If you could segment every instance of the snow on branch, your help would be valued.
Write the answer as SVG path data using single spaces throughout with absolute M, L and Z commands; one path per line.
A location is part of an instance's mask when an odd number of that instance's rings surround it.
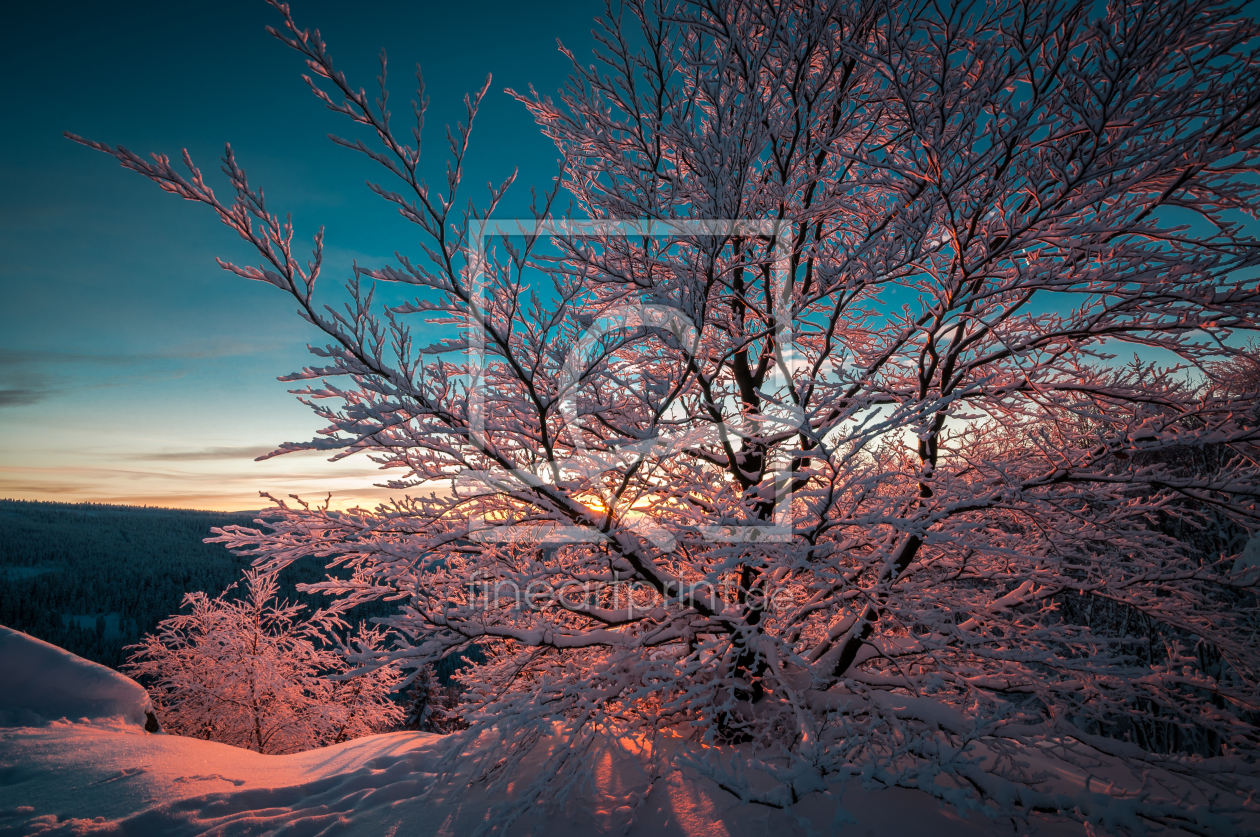
M 322 560 L 345 571 L 316 586 L 338 616 L 373 598 L 396 602 L 392 646 L 363 649 L 358 660 L 423 668 L 470 651 L 462 709 L 469 741 L 493 729 L 501 745 L 481 776 L 508 777 L 526 748 L 561 729 L 572 746 L 553 755 L 526 797 L 557 801 L 591 768 L 597 738 L 642 744 L 685 735 L 714 746 L 702 769 L 738 797 L 782 807 L 842 776 L 924 790 L 961 806 L 1025 818 L 1046 810 L 1131 832 L 1151 824 L 1214 834 L 1241 833 L 1257 806 L 1242 789 L 1260 749 L 1258 579 L 1240 556 L 1260 525 L 1260 398 L 1250 337 L 1260 328 L 1260 243 L 1252 233 L 1260 201 L 1260 28 L 1234 4 L 1207 0 L 921 4 L 632 0 L 600 24 L 597 65 L 578 61 L 558 98 L 513 92 L 564 158 L 558 183 L 598 228 L 555 224 L 553 191 L 536 201 L 531 219 L 492 220 L 511 177 L 481 207 L 455 211 L 475 115 L 489 85 L 467 99 L 467 121 L 450 132 L 444 194 L 418 177 L 425 94 L 418 90 L 410 139 L 391 128 L 384 59 L 375 101 L 335 69 L 324 41 L 291 18 L 273 34 L 304 58 L 317 99 L 366 133 L 336 142 L 377 162 L 399 185 L 370 187 L 424 233 L 421 256 L 354 272 L 345 309 L 319 308 L 313 296 L 320 250 L 305 268 L 290 255 L 291 236 L 228 153 L 224 167 L 237 197 L 222 205 L 197 172 L 76 137 L 175 194 L 207 205 L 260 252 L 261 266 L 227 269 L 290 293 L 330 345 L 312 350 L 322 363 L 288 377 L 327 426 L 323 440 L 280 447 L 368 454 L 391 474 L 392 502 L 349 512 L 279 502 L 269 531 L 227 527 L 216 538 L 272 572 L 295 560 Z M 1040 752 L 1087 771 L 1104 755 L 1148 778 L 1123 793 L 1048 790 L 1020 762 Z M 416 299 L 389 309 L 372 303 L 372 281 L 413 286 Z M 447 329 L 436 343 L 414 346 L 410 322 Z

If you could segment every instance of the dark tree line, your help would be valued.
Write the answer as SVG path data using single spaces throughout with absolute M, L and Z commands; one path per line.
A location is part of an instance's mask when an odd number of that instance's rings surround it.
M 240 579 L 250 562 L 216 543 L 204 543 L 212 528 L 231 524 L 252 525 L 261 512 L 218 512 L 141 507 L 0 500 L 0 624 L 19 630 L 109 667 L 118 668 L 126 658 L 125 646 L 136 643 L 162 620 L 177 612 L 186 592 L 204 591 L 213 597 Z M 281 596 L 319 606 L 315 598 L 296 593 L 295 585 L 323 580 L 327 570 L 317 562 L 300 562 L 279 574 Z
M 205 543 L 213 528 L 232 524 L 252 525 L 264 512 L 221 512 L 112 505 L 0 500 L 0 623 L 56 645 L 82 657 L 116 669 L 127 659 L 126 646 L 137 643 L 164 619 L 178 612 L 185 593 L 202 591 L 213 597 L 240 580 L 251 559 L 234 554 L 219 543 Z M 318 608 L 320 600 L 296 591 L 297 584 L 322 581 L 328 571 L 320 561 L 297 562 L 279 573 L 280 596 Z M 461 665 L 454 656 L 433 667 L 442 689 L 451 689 L 450 675 Z M 393 609 L 388 603 L 367 603 L 355 615 L 360 619 L 385 615 Z

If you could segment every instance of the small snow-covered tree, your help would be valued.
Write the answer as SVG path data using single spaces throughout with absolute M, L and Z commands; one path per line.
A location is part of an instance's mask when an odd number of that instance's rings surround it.
M 327 732 L 320 744 L 334 744 L 364 736 L 393 730 L 404 720 L 405 710 L 394 698 L 403 678 L 396 666 L 373 666 L 357 672 L 348 660 L 358 655 L 379 655 L 384 645 L 384 636 L 381 631 L 361 622 L 345 643 L 332 650 L 324 679 L 330 694 L 324 704 L 328 719 Z
M 417 671 L 405 698 L 406 716 L 402 725 L 407 729 L 443 734 L 467 728 L 457 712 L 460 691 L 455 685 L 442 683 L 432 665 L 425 665 Z
M 166 731 L 221 742 L 269 754 L 291 753 L 388 730 L 401 719 L 402 711 L 389 695 L 401 679 L 392 665 L 348 678 L 345 658 L 328 640 L 340 621 L 323 611 L 303 619 L 304 605 L 278 601 L 275 576 L 252 569 L 245 571 L 245 596 L 230 599 L 231 588 L 213 600 L 203 592 L 186 594 L 184 605 L 189 611 L 164 620 L 136 646 L 125 669 L 148 686 Z M 361 625 L 351 640 L 356 651 L 377 651 L 382 646 L 380 633 Z
M 510 179 L 478 210 L 456 208 L 479 92 L 453 134 L 445 194 L 420 177 L 421 91 L 410 137 L 395 133 L 382 74 L 375 100 L 336 71 L 323 40 L 285 15 L 281 39 L 304 57 L 316 95 L 372 138 L 334 141 L 376 160 L 400 185 L 371 187 L 426 235 L 424 259 L 353 271 L 344 309 L 316 303 L 323 233 L 305 265 L 292 252 L 293 228 L 271 213 L 229 149 L 223 163 L 235 198 L 221 201 L 185 154 L 188 170 L 83 139 L 176 195 L 208 205 L 263 256 L 261 267 L 223 267 L 291 295 L 329 344 L 311 349 L 322 362 L 289 377 L 328 426 L 321 438 L 277 449 L 368 453 L 395 474 L 391 504 L 346 513 L 280 503 L 273 532 L 228 526 L 219 539 L 273 569 L 312 555 L 351 572 L 316 586 L 347 608 L 376 597 L 398 598 L 397 647 L 359 658 L 424 666 L 477 644 L 482 660 L 461 673 L 471 737 L 495 726 L 509 768 L 559 722 L 570 746 L 555 749 L 520 800 L 555 799 L 587 778 L 597 736 L 632 737 L 642 753 L 663 735 L 697 736 L 716 746 L 698 766 L 744 800 L 784 807 L 838 775 L 921 789 L 959 804 L 1020 816 L 1046 809 L 1120 828 L 1141 821 L 1227 834 L 1259 748 L 1260 649 L 1254 576 L 1233 575 L 1234 554 L 1183 539 L 1170 523 L 1260 528 L 1260 425 L 1254 393 L 1199 382 L 1245 352 L 1237 338 L 1260 327 L 1260 244 L 1244 225 L 1260 207 L 1260 27 L 1236 5 L 1215 0 L 920 2 L 625 1 L 603 20 L 597 67 L 579 63 L 559 99 L 517 95 L 563 155 L 562 178 L 534 210 L 544 220 L 564 187 L 588 224 L 518 225 L 524 237 L 483 237 Z M 1059 794 L 1025 764 L 1049 750 L 1088 773 L 1107 758 L 1127 763 L 1147 784 L 1123 791 Z M 1132 737 L 1134 715 L 1200 732 L 1215 758 Z M 395 282 L 415 292 L 410 303 L 374 308 L 372 282 Z M 1212 451 L 1211 467 L 1186 467 L 1174 451 Z M 426 343 L 411 328 L 417 319 L 448 333 Z

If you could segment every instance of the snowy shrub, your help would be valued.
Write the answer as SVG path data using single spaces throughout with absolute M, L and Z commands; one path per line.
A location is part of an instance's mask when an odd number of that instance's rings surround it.
M 234 197 L 220 201 L 185 153 L 186 175 L 168 161 L 81 139 L 180 197 L 205 204 L 261 254 L 261 266 L 223 266 L 291 296 L 328 344 L 311 348 L 320 363 L 288 377 L 328 427 L 320 438 L 278 448 L 369 454 L 392 474 L 393 502 L 347 513 L 278 501 L 272 531 L 224 526 L 218 538 L 269 572 L 301 559 L 326 561 L 343 575 L 308 588 L 336 597 L 336 613 L 379 598 L 398 602 L 393 648 L 364 648 L 355 662 L 423 667 L 476 646 L 480 660 L 460 673 L 466 734 L 452 737 L 451 766 L 482 732 L 501 746 L 480 776 L 505 784 L 539 741 L 566 737 L 515 791 L 521 807 L 562 800 L 589 779 L 603 740 L 630 741 L 653 770 L 663 770 L 661 739 L 683 735 L 711 745 L 690 763 L 745 801 L 783 808 L 841 776 L 921 790 L 995 816 L 1054 811 L 1116 829 L 1154 823 L 1225 835 L 1257 804 L 1242 792 L 1260 754 L 1257 577 L 1231 571 L 1245 535 L 1260 528 L 1260 401 L 1253 390 L 1201 385 L 1195 376 L 1244 355 L 1238 336 L 1260 329 L 1260 244 L 1238 221 L 1260 207 L 1260 27 L 1231 4 L 1212 1 L 932 3 L 631 0 L 602 23 L 597 67 L 578 61 L 559 99 L 515 93 L 564 158 L 554 191 L 538 199 L 532 218 L 487 226 L 512 178 L 468 210 L 460 180 L 482 88 L 453 132 L 444 194 L 421 178 L 422 91 L 407 135 L 395 133 L 384 91 L 372 98 L 335 69 L 323 39 L 288 16 L 277 36 L 304 57 L 318 99 L 365 130 L 365 138 L 334 140 L 377 161 L 397 183 L 371 187 L 426 236 L 421 259 L 353 270 L 345 307 L 315 301 L 324 234 L 305 263 L 292 253 L 293 228 L 270 211 L 229 148 L 223 164 Z M 1063 795 L 1035 766 L 1050 754 L 1083 774 L 1120 762 L 1137 784 Z M 1126 716 L 1193 731 L 1194 747 L 1139 735 Z M 381 310 L 372 289 L 384 281 L 405 287 L 412 300 Z M 551 217 L 562 188 L 585 217 Z M 1226 525 L 1229 537 L 1187 542 L 1182 533 Z M 1210 452 L 1211 467 L 1183 467 L 1182 451 Z M 1115 363 L 1118 350 L 1145 352 L 1146 361 Z M 424 343 L 411 324 L 446 333 Z
M 164 620 L 136 646 L 125 669 L 148 686 L 164 728 L 171 733 L 217 741 L 270 754 L 291 753 L 391 729 L 402 718 L 402 711 L 390 697 L 401 676 L 391 665 L 352 676 L 344 654 L 328 642 L 339 621 L 322 612 L 302 619 L 303 605 L 276 601 L 277 587 L 274 575 L 246 570 L 244 597 L 228 598 L 232 588 L 213 600 L 203 592 L 186 594 L 184 604 L 188 611 Z M 382 635 L 361 625 L 351 639 L 355 651 L 369 652 L 381 649 Z

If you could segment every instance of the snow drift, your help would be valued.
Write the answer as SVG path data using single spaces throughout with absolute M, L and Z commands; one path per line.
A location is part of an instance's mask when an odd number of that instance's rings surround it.
M 196 835 L 361 835 L 371 837 L 470 837 L 486 826 L 492 808 L 506 798 L 462 777 L 443 779 L 436 770 L 445 738 L 427 733 L 388 733 L 290 755 L 265 755 L 215 742 L 93 725 L 58 723 L 43 728 L 0 730 L 0 837 L 59 837 L 63 835 L 192 837 Z M 507 834 L 545 833 L 550 837 L 586 837 L 595 834 L 666 837 L 760 837 L 834 833 L 834 800 L 816 794 L 787 812 L 744 803 L 687 770 L 669 774 L 644 796 L 642 779 L 632 761 L 610 751 L 591 775 L 592 788 L 543 821 L 526 814 Z M 841 833 L 857 837 L 1006 837 L 1012 833 L 1011 821 L 962 816 L 920 792 L 901 789 L 866 791 L 851 782 L 840 801 L 854 820 Z M 1082 836 L 1080 825 L 1047 817 L 1035 823 L 1039 837 Z
M 0 628 L 0 667 L 11 685 L 2 693 L 9 726 L 0 730 L 0 837 L 155 835 L 186 837 L 197 835 L 340 835 L 461 837 L 482 831 L 499 817 L 504 805 L 530 796 L 529 783 L 564 740 L 547 741 L 526 756 L 513 783 L 500 787 L 470 781 L 469 771 L 443 772 L 446 737 L 418 732 L 387 733 L 289 755 L 265 755 L 215 742 L 172 735 L 149 735 L 142 728 L 149 702 L 138 685 L 116 673 L 16 631 Z M 595 754 L 590 779 L 544 819 L 526 813 L 509 833 L 545 832 L 551 837 L 608 833 L 657 837 L 757 837 L 837 833 L 862 837 L 996 837 L 1017 831 L 1049 837 L 1098 833 L 1062 817 L 1031 813 L 1026 823 L 975 812 L 963 814 L 916 789 L 864 787 L 861 781 L 838 782 L 782 811 L 742 802 L 690 768 L 674 768 L 649 784 L 639 762 L 626 751 L 610 746 Z M 1080 777 L 1046 753 L 1029 753 L 1063 791 L 1080 794 L 1103 784 L 1118 790 L 1126 778 L 1116 762 L 1101 761 L 1092 775 Z M 679 739 L 678 749 L 695 749 Z
M 409 731 L 370 736 L 337 745 L 284 756 L 265 755 L 223 744 L 173 735 L 148 735 L 143 729 L 150 706 L 145 690 L 124 676 L 22 633 L 0 627 L 0 668 L 8 680 L 1 697 L 6 728 L 0 730 L 0 837 L 71 835 L 259 835 L 270 834 L 435 835 L 461 837 L 486 826 L 492 810 L 513 795 L 440 772 L 445 737 Z M 526 833 L 542 824 L 550 837 L 599 833 L 649 834 L 653 837 L 733 837 L 743 835 L 827 833 L 834 820 L 834 801 L 818 795 L 786 812 L 743 803 L 692 771 L 678 770 L 661 779 L 648 793 L 635 761 L 611 750 L 600 757 L 589 786 L 544 823 L 528 814 L 513 832 Z M 941 837 L 972 837 L 1009 832 L 1010 825 L 956 814 L 921 792 L 899 789 L 872 792 L 853 786 L 843 792 L 842 804 L 858 823 L 854 834 L 917 837 L 925 827 Z M 1047 820 L 1048 835 L 1081 834 L 1076 824 Z M 543 752 L 526 758 L 521 778 L 537 772 Z
M 156 722 L 152 720 L 152 704 L 146 691 L 139 684 L 111 669 L 76 656 L 60 648 L 21 632 L 0 626 L 0 668 L 6 683 L 0 694 L 0 726 L 36 726 L 60 719 L 98 721 L 107 720 L 156 729 Z

